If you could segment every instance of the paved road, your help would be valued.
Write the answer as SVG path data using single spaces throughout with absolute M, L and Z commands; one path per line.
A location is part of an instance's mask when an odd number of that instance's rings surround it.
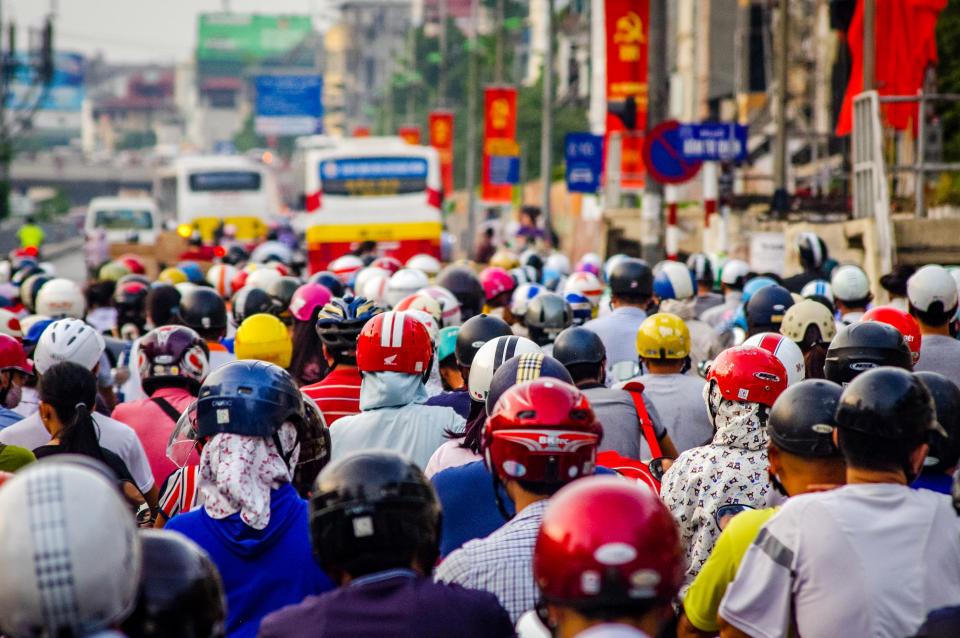
M 75 248 L 64 252 L 58 256 L 50 260 L 54 264 L 57 276 L 65 277 L 73 280 L 82 285 L 85 283 L 86 267 L 84 261 L 82 245 L 80 245 Z

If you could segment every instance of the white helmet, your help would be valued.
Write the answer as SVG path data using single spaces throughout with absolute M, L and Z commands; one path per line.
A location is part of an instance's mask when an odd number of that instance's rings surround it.
M 399 270 L 390 277 L 386 295 L 386 302 L 390 307 L 394 307 L 403 299 L 421 289 L 430 285 L 429 278 L 425 272 L 411 268 L 404 268 Z
M 563 293 L 577 292 L 586 297 L 594 308 L 598 306 L 599 302 L 604 290 L 604 286 L 594 274 L 582 271 L 576 272 L 569 276 L 564 285 Z
M 811 299 L 804 299 L 789 307 L 785 313 L 780 328 L 780 332 L 796 343 L 800 344 L 804 340 L 807 329 L 810 325 L 815 325 L 819 328 L 822 342 L 827 343 L 831 342 L 836 334 L 836 324 L 830 310 L 821 303 Z
M 746 278 L 750 271 L 749 265 L 744 261 L 735 259 L 731 259 L 724 264 L 721 271 L 721 275 L 720 279 L 722 284 L 734 287 L 742 287 L 745 282 Z
M 259 288 L 266 291 L 270 286 L 280 280 L 283 276 L 277 269 L 270 267 L 261 267 L 250 273 L 245 282 L 244 286 Z
M 11 336 L 19 340 L 23 338 L 24 332 L 20 321 L 16 314 L 4 308 L 0 308 L 0 334 Z
M 12 267 L 10 262 L 6 260 L 2 260 L 0 263 L 0 284 L 9 283 L 12 272 Z
M 921 268 L 907 280 L 907 291 L 910 304 L 919 311 L 924 312 L 952 313 L 958 302 L 957 286 L 952 276 L 943 267 L 936 265 L 928 265 Z M 940 304 L 940 309 L 933 308 L 934 304 Z
M 410 258 L 405 264 L 405 268 L 410 269 L 420 270 L 431 278 L 437 275 L 441 268 L 441 264 L 439 260 L 432 256 L 427 254 L 417 254 Z
M 514 291 L 511 298 L 510 312 L 515 317 L 523 317 L 526 313 L 527 307 L 532 299 L 538 295 L 548 291 L 542 284 L 536 283 L 529 283 L 518 286 Z
M 251 262 L 260 263 L 266 263 L 272 261 L 279 261 L 286 264 L 292 263 L 293 257 L 293 252 L 289 246 L 277 240 L 268 240 L 255 247 L 251 253 L 249 258 Z
M 356 273 L 364 267 L 364 263 L 362 259 L 352 254 L 347 254 L 336 259 L 328 265 L 329 270 L 335 274 L 341 281 L 345 285 L 350 285 Z
M 817 279 L 809 282 L 801 289 L 800 295 L 805 298 L 816 296 L 824 297 L 832 303 L 834 300 L 834 296 L 831 284 L 824 280 Z
M 385 269 L 377 267 L 367 267 L 357 272 L 353 285 L 353 288 L 356 294 L 361 294 L 365 287 L 367 282 L 376 277 L 384 277 L 389 279 L 392 273 Z
M 105 341 L 95 328 L 78 319 L 69 318 L 55 321 L 44 330 L 37 344 L 34 354 L 35 367 L 41 374 L 56 364 L 65 361 L 71 361 L 92 371 L 97 364 L 105 348 Z
M 428 295 L 440 303 L 441 309 L 441 323 L 443 328 L 453 326 L 459 326 L 462 322 L 462 318 L 461 307 L 458 299 L 450 291 L 443 287 L 434 285 L 423 288 L 417 292 Z
M 54 278 L 43 285 L 37 295 L 35 305 L 37 313 L 55 318 L 68 317 L 82 319 L 85 315 L 85 297 L 79 286 L 71 280 L 64 278 Z
M 423 310 L 411 308 L 403 311 L 408 315 L 414 318 L 426 327 L 430 337 L 431 343 L 435 349 L 439 335 L 440 328 L 435 318 L 429 313 Z
M 5 631 L 13 638 L 33 636 L 89 636 L 120 622 L 130 614 L 136 603 L 141 570 L 141 548 L 133 517 L 116 488 L 103 474 L 84 463 L 60 460 L 34 464 L 7 481 L 0 491 L 0 613 Z
M 670 299 L 685 300 L 693 299 L 697 292 L 694 276 L 684 263 L 673 261 L 661 261 L 654 270 L 654 292 L 662 300 Z
M 420 291 L 404 298 L 395 306 L 394 310 L 404 311 L 417 310 L 425 312 L 433 317 L 439 329 L 440 324 L 443 320 L 443 314 L 441 302 L 427 294 Z
M 206 276 L 206 281 L 225 299 L 232 297 L 234 291 L 232 285 L 232 281 L 239 271 L 233 266 L 229 264 L 215 264 L 208 269 Z
M 472 400 L 476 402 L 485 402 L 494 374 L 499 367 L 508 360 L 517 355 L 528 353 L 542 353 L 541 349 L 531 340 L 523 337 L 513 336 L 501 336 L 486 342 L 477 352 L 471 365 L 468 383 L 468 389 Z
M 362 290 L 357 291 L 358 295 L 374 302 L 379 306 L 386 305 L 387 292 L 390 279 L 390 275 L 380 275 L 378 274 L 366 279 Z
M 545 259 L 544 266 L 544 270 L 551 270 L 559 272 L 565 276 L 570 274 L 571 266 L 569 258 L 565 255 L 558 252 L 554 252 Z
M 755 346 L 771 352 L 783 365 L 786 370 L 788 386 L 803 380 L 805 376 L 805 361 L 799 346 L 786 336 L 775 333 L 766 332 L 753 335 L 746 340 L 743 345 Z
M 24 336 L 28 335 L 32 327 L 36 324 L 43 321 L 49 321 L 51 318 L 45 315 L 35 314 L 31 315 L 28 315 L 20 319 L 21 330 Z
M 849 302 L 862 301 L 870 297 L 870 282 L 863 269 L 855 265 L 841 265 L 834 270 L 831 276 L 831 286 L 835 300 Z M 952 283 L 952 278 L 948 278 Z

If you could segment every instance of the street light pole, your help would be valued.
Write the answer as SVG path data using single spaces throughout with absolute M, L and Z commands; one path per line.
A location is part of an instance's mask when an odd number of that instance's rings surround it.
M 773 211 L 783 215 L 787 209 L 787 124 L 786 118 L 787 100 L 787 85 L 789 61 L 789 0 L 779 0 L 779 18 L 777 38 L 779 53 L 778 57 L 775 111 L 775 129 L 776 133 L 774 159 L 774 192 L 772 206 Z
M 554 20 L 554 0 L 547 0 L 547 34 L 546 45 L 543 60 L 542 78 L 543 84 L 543 105 L 541 139 L 541 181 L 543 190 L 541 208 L 543 214 L 545 227 L 549 232 L 552 227 L 550 192 L 552 172 L 553 86 L 553 42 Z
M 466 168 L 466 186 L 468 194 L 467 227 L 467 236 L 464 240 L 464 247 L 468 256 L 472 256 L 476 230 L 476 218 L 475 214 L 476 198 L 477 126 L 476 118 L 477 102 L 477 61 L 476 56 L 478 21 L 478 0 L 471 0 L 471 20 L 472 26 L 468 56 L 467 99 L 467 145 Z
M 648 67 L 646 131 L 648 135 L 651 129 L 667 118 L 667 78 L 666 61 L 667 29 L 667 9 L 666 0 L 650 0 L 649 7 Z M 643 235 L 641 247 L 641 256 L 651 264 L 660 261 L 665 253 L 661 235 L 662 219 L 663 186 L 648 175 L 645 184 L 641 212 Z

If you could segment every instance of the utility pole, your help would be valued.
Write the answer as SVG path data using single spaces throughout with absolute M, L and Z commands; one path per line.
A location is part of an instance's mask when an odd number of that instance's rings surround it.
M 876 81 L 875 68 L 876 44 L 876 32 L 875 28 L 876 20 L 876 0 L 864 0 L 863 11 L 863 60 L 862 64 L 863 74 L 863 92 L 874 90 Z
M 547 0 L 547 36 L 542 69 L 543 93 L 543 104 L 541 138 L 541 182 L 543 191 L 542 196 L 541 208 L 544 218 L 545 229 L 552 229 L 550 192 L 551 187 L 553 112 L 553 47 L 554 25 L 554 0 Z
M 447 47 L 447 0 L 439 0 L 440 32 L 439 37 L 440 59 L 438 67 L 438 105 L 441 109 L 446 107 L 447 91 L 446 65 Z
M 650 130 L 667 118 L 667 74 L 666 63 L 667 33 L 667 0 L 650 0 L 649 7 L 648 66 L 647 97 L 647 113 L 646 130 L 649 135 Z M 645 183 L 641 212 L 643 235 L 641 247 L 641 257 L 652 264 L 662 259 L 665 253 L 661 235 L 662 219 L 663 186 L 648 176 Z
M 771 210 L 780 215 L 787 213 L 787 129 L 786 115 L 787 101 L 787 85 L 789 61 L 789 0 L 779 0 L 779 19 L 777 32 L 778 54 L 777 78 L 775 100 L 775 127 L 776 133 L 774 153 L 774 192 Z
M 478 18 L 478 0 L 471 0 L 471 20 L 472 28 L 469 42 L 467 84 L 467 145 L 466 168 L 466 186 L 468 194 L 467 229 L 467 235 L 463 243 L 468 256 L 472 255 L 476 234 L 476 216 L 475 212 L 476 200 L 477 130 L 476 114 L 477 106 L 477 86 L 478 80 L 476 52 L 477 44 Z
M 505 0 L 497 0 L 496 5 L 496 33 L 495 56 L 495 71 L 494 80 L 496 84 L 503 84 L 503 64 L 505 37 L 504 15 L 505 13 Z

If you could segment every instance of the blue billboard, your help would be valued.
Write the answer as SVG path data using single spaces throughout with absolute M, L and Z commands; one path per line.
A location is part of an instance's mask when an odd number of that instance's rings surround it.
M 16 57 L 17 63 L 9 87 L 10 91 L 7 102 L 7 108 L 14 110 L 26 110 L 36 108 L 43 111 L 80 112 L 84 96 L 84 59 L 82 55 L 74 53 L 56 52 L 54 58 L 55 69 L 51 83 L 42 92 L 38 84 L 36 69 L 31 63 L 38 64 L 37 60 L 32 58 L 26 53 L 18 53 Z
M 322 118 L 323 114 L 322 97 L 323 79 L 318 75 L 261 75 L 256 77 L 255 124 L 256 133 L 262 135 L 286 135 L 290 136 L 307 135 L 322 133 Z

